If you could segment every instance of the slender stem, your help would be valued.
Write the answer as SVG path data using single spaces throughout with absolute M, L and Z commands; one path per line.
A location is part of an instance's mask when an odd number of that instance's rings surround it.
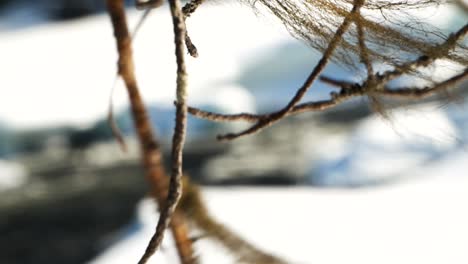
M 432 48 L 434 50 L 439 50 L 435 57 L 421 56 L 415 60 L 396 66 L 395 69 L 387 71 L 381 74 L 377 72 L 370 77 L 369 74 L 372 70 L 369 58 L 364 57 L 361 50 L 361 57 L 365 64 L 368 72 L 368 78 L 373 79 L 373 84 L 366 80 L 364 85 L 347 81 L 339 80 L 321 75 L 320 80 L 336 88 L 342 89 L 339 96 L 332 100 L 326 100 L 299 104 L 293 107 L 285 116 L 306 112 L 315 111 L 320 111 L 335 106 L 338 100 L 340 102 L 356 96 L 368 95 L 371 89 L 373 93 L 385 96 L 404 98 L 417 98 L 426 97 L 444 89 L 451 87 L 466 79 L 466 71 L 443 82 L 436 84 L 432 87 L 421 88 L 415 87 L 410 87 L 395 89 L 390 89 L 386 88 L 386 84 L 391 80 L 420 67 L 425 67 L 429 65 L 438 58 L 441 57 L 456 46 L 458 41 L 464 37 L 468 32 L 468 24 L 466 24 L 451 35 L 442 43 Z M 223 114 L 206 111 L 193 107 L 189 107 L 188 110 L 190 114 L 200 118 L 218 122 L 244 121 L 258 124 L 265 120 L 271 119 L 276 112 L 264 114 L 252 114 L 248 113 L 232 114 Z M 363 29 L 357 34 L 361 35 L 360 40 L 360 46 L 365 48 L 364 33 Z M 347 94 L 342 90 L 348 90 Z
M 164 237 L 164 230 L 168 227 L 182 193 L 182 155 L 186 132 L 187 112 L 187 76 L 184 55 L 184 46 L 185 30 L 184 17 L 181 10 L 180 0 L 169 0 L 170 7 L 173 23 L 175 39 L 175 44 L 177 67 L 177 81 L 176 96 L 177 100 L 176 107 L 176 123 L 173 136 L 172 155 L 171 178 L 166 200 L 161 210 L 159 219 L 155 233 L 151 239 L 144 254 L 138 264 L 145 264 L 149 259 L 157 250 L 161 244 Z
M 223 245 L 227 249 L 235 256 L 239 259 L 236 263 L 263 264 L 284 264 L 288 262 L 278 257 L 263 251 L 259 249 L 213 218 L 203 202 L 200 191 L 197 186 L 190 183 L 188 178 L 184 176 L 184 193 L 181 202 L 181 209 L 188 214 L 189 218 L 197 228 L 200 228 L 203 232 L 203 238 L 211 238 Z
M 341 89 L 339 93 L 332 92 L 332 98 L 327 100 L 308 102 L 296 105 L 287 115 L 288 116 L 308 112 L 322 111 L 333 107 L 343 102 L 355 97 L 367 95 L 368 91 L 364 87 L 359 84 L 351 84 L 346 81 L 340 81 L 325 77 L 321 77 Z M 416 87 L 407 87 L 392 89 L 384 87 L 384 89 L 375 91 L 376 94 L 388 97 L 402 98 L 404 99 L 428 97 L 438 92 L 443 91 L 451 87 L 454 87 L 464 81 L 468 78 L 468 69 L 465 69 L 465 71 L 431 87 L 426 87 L 422 88 Z M 268 114 L 261 114 L 257 115 L 245 113 L 232 115 L 215 113 L 192 107 L 188 107 L 188 112 L 194 116 L 199 118 L 217 122 L 231 122 L 235 121 L 256 122 L 265 118 L 268 118 Z
M 137 9 L 142 9 L 140 10 L 146 9 L 146 10 L 155 8 L 160 6 L 163 4 L 164 0 L 135 0 L 135 5 Z
M 455 48 L 459 40 L 463 39 L 463 38 L 468 32 L 468 22 L 456 32 L 452 34 L 442 43 L 433 47 L 428 52 L 433 55 L 429 56 L 425 55 L 420 56 L 418 59 L 396 66 L 396 68 L 392 70 L 387 71 L 382 74 L 378 75 L 379 82 L 386 83 L 396 78 L 400 77 L 403 73 L 408 73 L 420 67 L 427 67 L 437 59 L 446 56 L 450 50 Z
M 446 90 L 450 87 L 454 87 L 458 84 L 464 81 L 468 78 L 468 67 L 463 72 L 448 79 L 442 82 L 438 83 L 431 87 L 426 87 L 422 88 L 416 87 L 407 87 L 390 89 L 386 89 L 378 93 L 386 96 L 402 98 L 411 98 L 415 99 L 424 98 L 432 95 L 438 92 Z
M 237 133 L 231 133 L 218 136 L 218 140 L 232 140 L 236 138 L 251 134 L 256 133 L 272 125 L 287 115 L 301 100 L 328 63 L 343 37 L 344 34 L 348 29 L 355 15 L 359 10 L 363 3 L 363 0 L 355 0 L 353 8 L 336 31 L 320 60 L 301 87 L 297 91 L 295 95 L 285 107 L 279 111 L 271 114 L 266 118 L 259 120 L 256 124 L 241 132 Z
M 118 73 L 124 81 L 127 89 L 130 101 L 133 118 L 141 148 L 143 160 L 147 178 L 151 185 L 152 194 L 155 198 L 160 208 L 162 208 L 165 201 L 165 196 L 167 193 L 168 180 L 163 166 L 162 157 L 160 146 L 156 139 L 144 104 L 140 93 L 134 72 L 134 68 L 130 34 L 128 29 L 124 7 L 123 0 L 107 0 L 107 6 L 114 30 L 119 55 L 118 66 Z M 193 250 L 191 242 L 188 235 L 188 230 L 183 215 L 178 212 L 172 217 L 171 228 L 175 238 L 180 258 L 182 263 L 187 264 L 193 263 Z
M 192 0 L 188 2 L 187 2 L 183 8 L 182 7 L 182 11 L 184 15 L 184 23 L 187 18 L 191 16 L 196 10 L 205 0 Z M 189 53 L 192 57 L 198 57 L 198 51 L 196 47 L 193 43 L 187 31 L 186 30 L 185 40 L 185 44 Z

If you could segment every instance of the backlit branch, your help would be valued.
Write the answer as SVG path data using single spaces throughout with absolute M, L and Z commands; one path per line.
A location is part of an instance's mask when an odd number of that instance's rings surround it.
M 463 39 L 468 32 L 468 24 L 466 24 L 453 34 L 451 34 L 447 40 L 441 44 L 435 46 L 430 49 L 425 53 L 431 54 L 433 55 L 428 55 L 424 54 L 417 59 L 397 66 L 392 70 L 387 71 L 382 74 L 378 77 L 381 82 L 386 83 L 392 80 L 401 76 L 402 74 L 409 73 L 421 67 L 427 67 L 437 59 L 444 57 L 447 53 L 454 49 L 459 41 Z
M 330 99 L 303 103 L 297 105 L 286 115 L 288 116 L 308 112 L 316 112 L 326 110 L 346 101 L 352 98 L 367 95 L 368 91 L 368 87 L 362 84 L 356 83 L 351 83 L 347 81 L 342 81 L 327 77 L 321 76 L 320 80 L 335 87 L 340 89 L 339 92 L 330 92 Z M 386 87 L 380 90 L 373 90 L 378 95 L 398 98 L 417 99 L 424 98 L 453 87 L 468 79 L 468 71 L 466 68 L 465 71 L 447 80 L 430 87 L 410 87 L 391 89 Z M 235 114 L 221 114 L 203 110 L 193 107 L 188 107 L 188 112 L 192 115 L 199 118 L 210 120 L 216 122 L 226 122 L 241 121 L 254 123 L 264 118 L 268 118 L 268 114 L 251 114 L 247 113 Z
M 172 143 L 172 159 L 170 182 L 166 176 L 162 163 L 160 147 L 154 136 L 148 116 L 139 92 L 134 70 L 132 51 L 132 39 L 152 9 L 162 4 L 164 0 L 135 0 L 136 7 L 145 11 L 133 34 L 129 34 L 122 0 L 106 0 L 113 26 L 119 54 L 118 74 L 124 81 L 129 95 L 134 122 L 140 143 L 145 171 L 160 209 L 160 216 L 155 233 L 139 263 L 145 264 L 161 244 L 165 230 L 170 226 L 175 238 L 181 262 L 185 264 L 196 263 L 186 224 L 187 220 L 232 251 L 242 262 L 260 264 L 286 263 L 280 259 L 262 252 L 214 220 L 207 211 L 195 187 L 188 182 L 184 190 L 182 182 L 182 155 L 186 132 L 187 112 L 199 118 L 220 122 L 245 121 L 253 124 L 244 131 L 218 136 L 219 140 L 229 140 L 256 133 L 293 114 L 326 110 L 353 98 L 365 96 L 369 97 L 374 109 L 384 114 L 376 96 L 400 98 L 419 99 L 444 91 L 467 80 L 468 72 L 467 46 L 462 41 L 468 31 L 468 23 L 452 35 L 446 36 L 435 29 L 417 21 L 403 22 L 397 19 L 399 14 L 405 14 L 405 9 L 419 9 L 440 4 L 445 0 L 407 0 L 403 1 L 351 0 L 238 0 L 258 9 L 262 8 L 277 17 L 294 36 L 321 52 L 322 56 L 307 78 L 287 104 L 279 110 L 263 114 L 244 113 L 227 115 L 210 112 L 187 106 L 187 75 L 184 54 L 185 46 L 192 57 L 198 56 L 197 49 L 186 32 L 185 21 L 206 0 L 191 0 L 181 9 L 180 0 L 168 0 L 172 18 L 177 66 L 176 109 L 176 121 Z M 366 76 L 359 83 L 342 80 L 336 76 L 319 76 L 331 60 L 354 69 L 365 66 Z M 421 70 L 432 65 L 439 59 L 443 59 L 464 67 L 463 71 L 445 80 L 436 82 L 433 78 L 423 75 Z M 300 103 L 318 78 L 335 89 L 326 100 Z M 411 87 L 389 88 L 389 81 L 405 76 L 426 78 L 430 85 L 423 87 Z M 389 66 L 390 70 L 379 73 L 373 68 L 377 64 Z M 380 20 L 372 18 L 370 14 L 381 13 Z M 181 210 L 175 208 L 181 198 Z M 182 196 L 182 189 L 188 194 Z
M 360 11 L 358 11 L 355 18 L 354 22 L 357 28 L 357 35 L 358 39 L 359 51 L 361 61 L 366 67 L 367 78 L 366 82 L 369 87 L 376 88 L 375 83 L 374 72 L 371 59 L 370 60 L 369 52 L 368 48 L 366 44 L 366 34 L 365 29 L 362 22 L 363 18 L 361 15 Z M 387 113 L 384 109 L 383 105 L 371 89 L 367 94 L 372 109 L 377 112 L 382 116 L 388 119 Z
M 232 133 L 218 136 L 218 140 L 231 140 L 243 136 L 258 132 L 265 128 L 270 126 L 278 121 L 287 115 L 303 97 L 308 90 L 327 64 L 336 48 L 339 44 L 344 34 L 347 30 L 357 12 L 358 12 L 363 3 L 363 0 L 355 0 L 353 8 L 349 14 L 344 20 L 341 25 L 337 30 L 334 36 L 330 42 L 322 57 L 302 86 L 298 90 L 296 94 L 284 108 L 279 111 L 270 114 L 261 119 L 253 126 L 239 133 Z
M 388 82 L 405 74 L 411 73 L 422 67 L 426 67 L 432 64 L 436 59 L 444 57 L 449 52 L 456 48 L 468 32 L 468 24 L 465 25 L 456 32 L 450 35 L 443 43 L 434 46 L 426 52 L 433 56 L 423 55 L 414 60 L 398 65 L 392 70 L 385 71 L 384 73 L 373 73 L 371 62 L 365 42 L 365 35 L 359 17 L 356 21 L 358 33 L 358 41 L 361 48 L 360 56 L 366 67 L 367 77 L 362 83 L 354 83 L 323 76 L 319 80 L 342 90 L 339 94 L 333 93 L 334 97 L 330 100 L 326 100 L 306 103 L 295 106 L 289 111 L 282 118 L 289 115 L 312 111 L 320 111 L 334 106 L 350 98 L 363 95 L 374 96 L 378 95 L 412 99 L 426 97 L 454 86 L 466 78 L 466 71 L 447 80 L 439 83 L 435 83 L 432 87 L 411 87 L 396 89 L 390 89 L 386 86 Z M 255 128 L 267 120 L 274 119 L 277 112 L 266 114 L 256 114 L 244 113 L 227 115 L 206 111 L 192 107 L 188 108 L 189 113 L 199 118 L 220 122 L 244 121 L 254 123 L 256 123 Z M 254 133 L 258 131 L 251 129 L 248 133 Z

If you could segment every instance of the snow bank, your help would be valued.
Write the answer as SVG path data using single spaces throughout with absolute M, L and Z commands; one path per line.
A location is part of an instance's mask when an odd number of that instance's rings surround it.
M 0 119 L 21 128 L 64 124 L 85 125 L 106 114 L 111 87 L 116 71 L 117 56 L 109 18 L 105 14 L 94 17 L 58 24 L 48 24 L 13 32 L 0 32 L 0 55 L 2 59 L 0 85 L 8 95 L 0 97 L 1 112 Z M 233 87 L 233 81 L 238 73 L 241 63 L 247 61 L 252 55 L 291 39 L 284 29 L 268 25 L 268 21 L 257 19 L 252 11 L 234 3 L 227 6 L 206 6 L 189 19 L 188 26 L 194 42 L 198 45 L 200 57 L 196 59 L 188 57 L 190 92 L 191 104 L 202 105 L 220 85 Z M 171 107 L 175 96 L 175 78 L 176 68 L 174 56 L 173 35 L 171 21 L 167 6 L 155 11 L 146 22 L 134 44 L 137 75 L 145 101 Z M 115 104 L 118 109 L 128 104 L 125 90 L 120 84 L 115 97 Z M 135 24 L 141 13 L 129 12 L 131 25 Z M 218 103 L 232 103 L 233 98 L 223 96 Z
M 419 166 L 425 166 L 443 156 L 450 156 L 452 151 L 460 145 L 460 139 L 463 134 L 458 128 L 447 113 L 437 104 L 431 104 L 395 109 L 390 112 L 390 120 L 386 120 L 376 114 L 361 121 L 346 140 L 340 140 L 340 148 L 334 146 L 335 141 L 330 143 L 331 147 L 327 147 L 328 142 L 324 141 L 322 148 L 332 151 L 335 149 L 337 153 L 323 155 L 323 158 L 315 163 L 310 173 L 310 181 L 317 185 L 344 186 L 355 186 L 381 183 L 399 178 L 404 178 L 406 174 Z
M 418 172 L 427 178 L 402 184 L 380 188 L 353 190 L 294 188 L 263 189 L 253 188 L 205 188 L 205 197 L 209 207 L 221 221 L 257 245 L 289 260 L 293 263 L 310 263 L 333 264 L 353 263 L 366 264 L 422 263 L 429 264 L 462 264 L 468 262 L 468 253 L 465 248 L 468 243 L 468 214 L 465 203 L 468 198 L 468 176 L 462 173 L 468 170 L 466 162 L 468 155 L 465 153 L 451 159 L 446 159 L 443 163 Z M 132 231 L 89 264 L 126 263 L 135 263 L 142 253 L 154 229 L 156 222 L 155 208 L 148 199 L 140 204 L 138 214 L 138 228 Z M 216 245 L 205 239 L 195 245 L 203 263 L 235 263 L 232 257 Z M 171 239 L 165 241 L 163 248 L 150 263 L 178 263 Z M 458 172 L 450 171 L 453 167 L 461 168 Z M 459 174 L 456 178 L 446 174 Z
M 0 191 L 11 189 L 18 187 L 22 185 L 26 182 L 28 178 L 26 170 L 23 166 L 17 163 L 9 161 L 1 160 L 0 158 Z

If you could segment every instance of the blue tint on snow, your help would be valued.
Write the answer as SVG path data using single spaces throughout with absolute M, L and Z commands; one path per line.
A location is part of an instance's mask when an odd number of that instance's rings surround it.
M 321 55 L 301 42 L 295 41 L 280 45 L 266 52 L 255 57 L 245 68 L 239 75 L 237 81 L 240 85 L 250 90 L 256 99 L 259 111 L 270 111 L 283 106 L 293 97 L 299 87 L 300 88 L 319 60 Z M 317 80 L 310 89 L 303 99 L 303 102 L 313 100 L 322 100 L 328 98 L 330 93 L 334 88 Z M 350 81 L 359 81 L 355 75 L 345 68 L 334 63 L 330 63 L 321 75 L 328 76 L 338 77 L 343 80 Z
M 468 105 L 451 105 L 445 109 L 441 108 L 436 103 L 426 107 L 415 106 L 418 110 L 413 117 L 408 117 L 407 113 L 401 109 L 394 110 L 401 112 L 396 115 L 394 122 L 399 129 L 392 129 L 391 124 L 384 125 L 376 117 L 370 117 L 363 121 L 354 129 L 342 148 L 341 152 L 328 159 L 320 159 L 311 167 L 308 179 L 309 184 L 323 186 L 348 187 L 381 184 L 402 179 L 403 175 L 409 176 L 425 167 L 459 154 L 461 149 L 466 149 L 466 143 L 468 139 L 468 116 L 467 111 L 463 111 Z M 434 112 L 427 113 L 430 109 Z M 326 148 L 326 143 L 321 147 Z M 402 124 L 399 123 L 402 118 Z
M 155 128 L 155 132 L 157 133 L 158 137 L 167 142 L 171 138 L 175 124 L 175 107 L 162 107 L 151 105 L 148 109 L 151 122 Z M 213 136 L 222 124 L 196 118 L 189 115 L 187 122 L 188 139 L 190 140 L 202 137 Z M 133 120 L 129 110 L 125 110 L 117 115 L 117 122 L 122 132 L 127 135 L 134 133 Z M 203 109 L 210 111 L 219 111 L 221 109 L 208 105 L 206 107 L 202 106 Z

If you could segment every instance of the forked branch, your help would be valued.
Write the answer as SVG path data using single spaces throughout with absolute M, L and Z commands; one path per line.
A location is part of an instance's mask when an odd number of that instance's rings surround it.
M 249 113 L 231 114 L 227 115 L 206 111 L 193 107 L 188 108 L 189 113 L 199 118 L 220 122 L 244 121 L 256 124 L 244 132 L 236 134 L 229 134 L 226 136 L 230 139 L 257 132 L 270 120 L 280 119 L 290 115 L 295 114 L 312 111 L 321 111 L 334 106 L 353 97 L 366 95 L 371 97 L 371 99 L 378 95 L 403 98 L 416 99 L 430 96 L 436 93 L 455 86 L 466 79 L 466 69 L 461 73 L 452 77 L 447 80 L 437 83 L 430 87 L 407 87 L 395 89 L 390 89 L 387 85 L 390 81 L 405 74 L 409 74 L 421 68 L 429 66 L 437 59 L 445 57 L 450 52 L 457 47 L 468 32 L 468 24 L 466 24 L 456 32 L 452 34 L 443 42 L 430 48 L 425 52 L 430 55 L 423 55 L 414 60 L 394 66 L 394 69 L 386 71 L 382 73 L 374 73 L 371 60 L 369 54 L 365 41 L 365 33 L 360 14 L 358 9 L 352 9 L 357 13 L 353 17 L 357 27 L 361 61 L 365 64 L 367 73 L 367 78 L 360 83 L 356 83 L 323 76 L 321 77 L 321 81 L 329 84 L 340 89 L 339 93 L 331 92 L 331 99 L 319 101 L 296 104 L 288 111 L 281 116 L 279 114 L 288 109 L 292 101 L 281 111 L 264 114 L 253 114 Z M 314 69 L 313 73 L 319 68 L 321 63 L 327 58 L 327 53 L 325 53 L 319 63 Z M 307 89 L 302 86 L 298 93 Z M 344 23 L 347 29 L 346 19 L 340 28 L 343 28 Z M 377 111 L 379 106 L 376 101 Z M 327 51 L 331 50 L 329 45 Z
M 209 112 L 187 106 L 187 77 L 184 55 L 184 43 L 192 56 L 197 56 L 197 50 L 186 33 L 185 21 L 205 0 L 191 0 L 182 9 L 179 0 L 168 0 L 170 7 L 174 29 L 177 66 L 176 121 L 173 138 L 171 176 L 169 184 L 162 165 L 160 148 L 154 137 L 147 113 L 139 93 L 134 71 L 131 44 L 131 37 L 128 31 L 124 10 L 123 0 L 107 0 L 119 52 L 118 72 L 124 81 L 130 98 L 134 120 L 141 146 L 146 173 L 152 185 L 152 191 L 157 200 L 161 213 L 155 233 L 139 263 L 146 263 L 160 245 L 166 228 L 170 225 L 175 237 L 182 263 L 186 264 L 194 263 L 192 244 L 188 238 L 185 218 L 176 208 L 178 201 L 182 197 L 182 209 L 185 215 L 200 228 L 239 255 L 239 260 L 250 263 L 284 263 L 284 261 L 262 252 L 213 220 L 202 203 L 197 190 L 191 184 L 186 186 L 187 196 L 182 196 L 182 152 L 185 139 L 187 112 L 198 117 L 211 120 L 228 122 L 241 120 L 253 123 L 251 127 L 241 132 L 219 136 L 219 140 L 229 140 L 261 131 L 289 115 L 313 111 L 321 111 L 335 106 L 354 97 L 369 96 L 371 100 L 377 96 L 384 96 L 404 98 L 423 98 L 452 87 L 467 79 L 468 69 L 465 63 L 467 59 L 453 51 L 457 49 L 466 50 L 460 41 L 468 32 L 468 24 L 463 26 L 460 30 L 446 38 L 444 42 L 437 45 L 417 39 L 411 39 L 407 34 L 364 18 L 361 11 L 364 5 L 369 10 L 383 8 L 378 2 L 368 4 L 361 0 L 340 0 L 336 1 L 322 0 L 311 1 L 307 0 L 288 1 L 270 0 L 258 0 L 282 20 L 289 29 L 301 38 L 313 42 L 310 32 L 317 34 L 318 38 L 327 40 L 322 50 L 323 55 L 308 77 L 285 107 L 277 111 L 261 115 L 245 113 L 226 115 Z M 321 80 L 338 89 L 330 93 L 330 99 L 320 101 L 300 103 L 304 96 L 333 57 L 343 58 L 343 50 L 355 52 L 365 66 L 368 78 L 360 82 L 353 82 L 322 76 Z M 450 78 L 427 87 L 414 87 L 390 88 L 388 82 L 405 74 L 411 74 L 432 64 L 436 59 L 447 58 L 466 67 L 463 71 Z M 386 34 L 395 39 L 390 45 L 409 52 L 416 50 L 419 57 L 413 60 L 401 62 L 401 58 L 394 59 L 384 54 L 378 54 L 378 47 L 387 45 L 381 43 L 382 34 Z M 304 13 L 313 12 L 312 7 L 326 7 L 329 14 L 335 15 L 334 19 L 326 18 L 326 26 L 320 27 L 298 14 L 289 12 L 298 8 L 297 2 L 303 2 Z M 145 16 L 150 9 L 161 4 L 163 0 L 136 0 L 137 7 L 146 9 Z M 374 72 L 373 64 L 378 59 L 394 67 L 382 73 Z M 255 5 L 257 1 L 241 0 Z M 357 39 L 357 43 L 352 43 L 348 37 Z M 356 24 L 356 32 L 349 26 Z M 438 36 L 435 32 L 432 36 Z
M 344 34 L 348 29 L 355 16 L 358 12 L 363 3 L 363 0 L 355 0 L 354 5 L 350 13 L 346 17 L 336 31 L 333 37 L 318 63 L 308 77 L 304 83 L 298 90 L 294 96 L 284 108 L 276 112 L 265 115 L 259 119 L 257 123 L 244 131 L 237 133 L 232 133 L 218 136 L 218 140 L 230 140 L 247 135 L 259 132 L 263 129 L 272 125 L 287 115 L 301 100 L 309 89 L 330 60 L 335 50 L 338 46 L 343 37 Z
M 331 108 L 352 98 L 367 95 L 367 90 L 365 84 L 353 83 L 346 81 L 337 80 L 329 77 L 322 76 L 320 80 L 335 87 L 340 89 L 339 92 L 330 92 L 331 99 L 303 103 L 296 105 L 292 110 L 288 112 L 287 116 L 309 112 L 316 112 L 325 110 Z M 386 87 L 380 90 L 375 90 L 375 94 L 397 98 L 418 99 L 428 97 L 452 87 L 455 87 L 459 84 L 468 79 L 468 68 L 463 72 L 433 86 L 429 87 L 413 87 L 391 88 Z M 203 110 L 193 107 L 188 107 L 188 112 L 192 115 L 199 118 L 209 120 L 216 122 L 226 122 L 243 121 L 253 123 L 263 119 L 268 115 L 244 113 L 236 114 L 221 114 Z

